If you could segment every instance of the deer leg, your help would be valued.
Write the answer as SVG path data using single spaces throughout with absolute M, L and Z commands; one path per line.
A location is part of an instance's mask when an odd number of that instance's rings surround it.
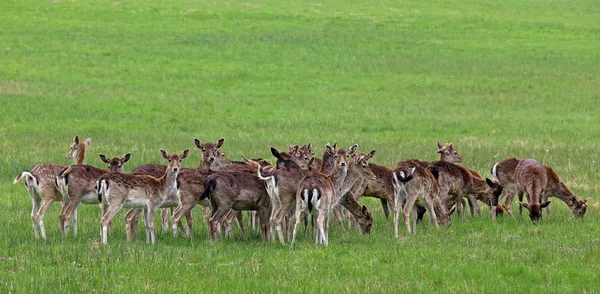
M 190 209 L 185 213 L 186 223 L 186 227 L 187 231 L 186 233 L 188 238 L 192 239 L 193 237 L 193 232 L 192 228 L 193 222 L 192 213 L 192 209 Z
M 519 202 L 523 202 L 523 191 L 519 191 L 518 194 L 518 200 Z M 522 217 L 522 210 L 523 208 L 520 204 L 519 206 L 519 216 Z
M 218 232 L 217 227 L 222 221 L 225 216 L 226 216 L 230 209 L 222 207 L 218 207 L 215 212 L 216 213 L 212 214 L 209 220 L 209 223 L 212 228 L 211 231 L 212 235 L 211 237 L 213 241 L 217 241 L 218 237 Z
M 410 218 L 410 213 L 415 205 L 416 200 L 418 196 L 418 194 L 414 194 L 414 195 L 409 194 L 406 198 L 406 202 L 402 210 L 404 222 L 406 227 L 409 234 L 411 233 L 416 234 L 416 227 L 415 228 L 415 230 L 411 230 L 410 221 L 409 216 Z M 416 215 L 415 215 L 414 219 L 415 221 L 415 225 L 416 225 Z M 415 213 L 416 214 L 416 210 Z
M 327 214 L 324 210 L 322 213 L 320 212 L 317 218 L 317 225 L 319 230 L 321 242 L 319 243 L 328 246 L 328 242 L 326 234 L 326 220 Z
M 145 208 L 146 223 L 146 227 L 149 232 L 150 238 L 150 243 L 154 245 L 155 243 L 155 236 L 154 215 L 154 207 L 149 204 L 147 204 Z M 148 240 L 147 238 L 147 243 L 149 243 Z
M 394 237 L 397 238 L 399 237 L 398 232 L 399 220 L 398 222 L 400 207 L 402 206 L 398 203 L 398 199 L 400 198 L 397 198 L 395 202 L 396 202 L 393 208 L 393 212 L 394 228 Z
M 51 199 L 47 201 L 44 201 L 38 213 L 39 226 L 42 238 L 42 239 L 46 240 L 46 234 L 44 224 L 44 218 L 45 214 L 50 207 L 53 203 L 55 199 Z
M 437 217 L 437 215 L 434 209 L 435 194 L 433 195 L 424 195 L 425 200 L 427 208 L 428 211 L 429 209 L 429 215 L 431 223 L 435 225 L 438 230 L 439 228 L 439 223 Z
M 32 210 L 31 215 L 32 221 L 32 225 L 34 232 L 35 238 L 39 240 L 38 225 L 39 221 L 38 212 L 39 211 L 42 199 L 38 197 L 32 197 Z
M 64 210 L 63 217 L 63 222 L 64 228 L 63 230 L 65 235 L 69 233 L 70 227 L 71 216 L 73 216 L 74 230 L 74 235 L 75 233 L 75 214 L 78 206 L 81 200 L 82 199 L 78 197 L 76 198 L 72 198 L 71 201 Z
M 169 228 L 169 219 L 170 217 L 169 208 L 162 208 L 161 211 L 161 216 L 163 232 L 166 233 L 168 232 Z M 172 210 L 171 213 L 172 215 Z
M 386 221 L 389 221 L 389 212 L 388 203 L 387 199 L 385 199 L 381 198 L 380 200 L 385 217 Z
M 128 211 L 125 216 L 126 229 L 126 233 L 127 241 L 131 241 L 136 239 L 137 235 L 137 225 L 139 214 L 141 210 L 137 208 L 133 208 Z
M 290 248 L 292 247 L 295 241 L 298 228 L 302 219 L 302 214 L 301 203 L 298 202 L 296 206 L 295 219 L 296 219 L 292 235 L 292 239 L 290 243 L 291 243 Z
M 107 244 L 108 223 L 109 224 L 112 220 L 112 218 L 121 210 L 123 203 L 121 203 L 117 206 L 118 205 L 109 206 L 109 207 L 106 212 L 102 217 L 100 222 L 101 228 L 101 241 L 103 244 Z

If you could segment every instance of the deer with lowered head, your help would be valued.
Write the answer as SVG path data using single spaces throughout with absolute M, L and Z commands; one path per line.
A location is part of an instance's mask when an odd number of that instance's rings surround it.
M 185 150 L 180 154 L 176 153 L 168 154 L 165 150 L 160 150 L 162 157 L 168 161 L 165 174 L 158 178 L 147 175 L 138 175 L 111 173 L 101 176 L 97 183 L 99 201 L 106 201 L 108 205 L 108 209 L 101 219 L 101 240 L 103 244 L 107 244 L 107 227 L 113 218 L 123 207 L 130 208 L 144 208 L 146 224 L 146 239 L 147 243 L 155 244 L 154 211 L 164 203 L 170 193 L 177 188 L 177 177 L 181 167 L 181 161 L 187 157 L 189 150 Z
M 534 223 L 541 218 L 541 209 L 548 206 L 551 203 L 548 201 L 541 203 L 543 192 L 548 182 L 548 177 L 546 168 L 534 159 L 524 159 L 518 160 L 514 158 L 510 158 L 497 163 L 493 166 L 491 171 L 493 178 L 497 180 L 504 188 L 503 192 L 496 197 L 492 198 L 492 207 L 491 216 L 493 221 L 497 217 L 495 212 L 498 206 L 498 202 L 506 195 L 505 204 L 502 206 L 511 218 L 514 218 L 511 207 L 512 200 L 517 193 L 526 193 L 528 198 L 528 204 L 522 202 L 519 204 L 529 210 L 531 219 Z
M 473 195 L 479 198 L 488 199 L 492 199 L 499 196 L 503 190 L 502 185 L 495 181 L 488 179 L 483 180 L 474 176 L 464 167 L 448 162 L 437 161 L 429 164 L 427 167 L 437 180 L 440 188 L 440 197 L 443 203 L 449 208 L 461 201 L 465 195 Z
M 424 167 L 424 163 L 417 160 L 407 160 L 398 162 L 393 172 L 393 180 L 395 196 L 395 201 L 393 213 L 394 217 L 394 235 L 398 239 L 398 220 L 399 212 L 401 209 L 405 225 L 409 234 L 411 233 L 416 234 L 417 211 L 415 204 L 418 200 L 422 205 L 426 206 L 429 212 L 431 223 L 439 229 L 439 221 L 446 226 L 451 226 L 450 217 L 445 206 L 439 196 L 439 187 L 438 182 L 429 170 Z M 411 210 L 413 213 L 413 227 L 411 228 L 409 217 Z
M 71 216 L 73 219 L 73 233 L 77 236 L 77 208 L 80 203 L 89 204 L 99 204 L 97 194 L 96 181 L 103 175 L 109 173 L 124 173 L 123 165 L 130 159 L 131 153 L 127 153 L 120 158 L 114 158 L 110 159 L 102 154 L 99 155 L 102 161 L 108 164 L 109 170 L 97 168 L 89 165 L 72 165 L 65 168 L 56 176 L 56 184 L 64 199 L 69 199 L 68 203 L 60 217 L 60 223 L 63 233 L 68 235 Z M 101 206 L 102 216 L 105 211 L 105 206 Z
M 55 201 L 62 201 L 62 205 L 60 218 L 64 212 L 68 199 L 64 199 L 57 186 L 55 181 L 58 174 L 66 166 L 53 164 L 38 164 L 30 172 L 24 171 L 18 174 L 13 182 L 15 184 L 23 180 L 28 191 L 32 199 L 32 211 L 31 215 L 33 228 L 36 240 L 41 232 L 41 238 L 46 239 L 46 234 L 44 224 L 44 218 L 47 211 Z M 84 164 L 86 152 L 91 143 L 91 137 L 81 141 L 76 135 L 65 158 L 75 159 L 75 164 Z M 61 225 L 61 231 L 64 235 L 63 227 Z M 38 234 L 38 227 L 40 232 Z

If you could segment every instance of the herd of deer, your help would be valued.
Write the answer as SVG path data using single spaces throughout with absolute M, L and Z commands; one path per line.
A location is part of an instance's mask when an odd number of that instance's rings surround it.
M 130 158 L 130 152 L 119 158 L 110 159 L 100 153 L 101 160 L 109 165 L 107 170 L 84 164 L 86 151 L 91 143 L 91 137 L 82 141 L 76 136 L 66 156 L 75 160 L 75 165 L 66 166 L 40 163 L 30 171 L 23 171 L 15 178 L 14 183 L 23 181 L 32 199 L 32 220 L 35 237 L 46 239 L 44 224 L 45 213 L 55 201 L 61 201 L 60 228 L 63 235 L 69 234 L 71 221 L 77 235 L 77 208 L 80 203 L 100 205 L 102 212 L 100 223 L 101 242 L 106 244 L 113 217 L 124 207 L 130 209 L 125 216 L 127 241 L 136 238 L 138 217 L 143 209 L 146 228 L 146 242 L 155 244 L 154 212 L 160 207 L 164 231 L 171 229 L 175 237 L 179 231 L 187 237 L 192 237 L 192 210 L 198 204 L 211 209 L 208 218 L 208 230 L 211 240 L 216 240 L 223 229 L 226 235 L 232 234 L 231 225 L 236 221 L 245 235 L 241 211 L 248 211 L 254 228 L 257 216 L 263 241 L 279 239 L 283 243 L 289 240 L 293 244 L 300 225 L 303 221 L 306 235 L 310 215 L 313 237 L 316 243 L 328 245 L 329 214 L 344 228 L 344 223 L 358 227 L 363 234 L 370 234 L 373 218 L 366 206 L 358 205 L 359 196 L 379 197 L 387 219 L 390 205 L 393 213 L 394 233 L 398 238 L 398 219 L 401 211 L 407 231 L 415 233 L 417 223 L 428 211 L 432 225 L 451 226 L 450 216 L 455 211 L 460 215 L 465 204 L 469 204 L 471 215 L 480 213 L 478 200 L 489 206 L 493 220 L 505 211 L 513 218 L 511 203 L 515 194 L 519 195 L 520 206 L 528 209 L 530 218 L 534 223 L 541 219 L 543 207 L 550 214 L 548 197 L 553 196 L 565 202 L 575 216 L 583 217 L 587 208 L 587 201 L 574 195 L 551 167 L 543 165 L 532 159 L 507 159 L 492 166 L 492 179 L 484 179 L 476 171 L 457 165 L 463 160 L 452 144 L 437 144 L 440 161 L 426 162 L 413 159 L 400 161 L 393 170 L 383 166 L 369 163 L 376 152 L 358 153 L 356 143 L 346 150 L 326 144 L 322 158 L 316 158 L 311 145 L 289 145 L 286 153 L 271 147 L 271 152 L 276 159 L 276 165 L 270 165 L 266 160 L 245 158 L 240 162 L 229 160 L 221 150 L 224 138 L 213 144 L 194 139 L 195 145 L 203 152 L 199 168 L 181 168 L 181 162 L 188 156 L 189 150 L 178 153 L 160 152 L 168 165 L 147 164 L 135 168 L 127 175 L 122 167 Z M 409 220 L 411 211 L 413 216 L 412 228 Z M 296 222 L 291 230 L 293 214 Z M 498 203 L 505 196 L 504 205 Z M 181 224 L 185 215 L 186 225 Z M 524 194 L 528 202 L 522 202 Z

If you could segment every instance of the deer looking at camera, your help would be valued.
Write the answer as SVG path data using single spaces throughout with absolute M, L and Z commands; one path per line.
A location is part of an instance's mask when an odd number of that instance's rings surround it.
M 39 238 L 38 227 L 43 239 L 47 239 L 44 225 L 44 218 L 47 211 L 55 201 L 63 201 L 60 215 L 61 219 L 66 205 L 65 200 L 58 189 L 55 181 L 58 174 L 66 166 L 51 164 L 38 164 L 30 172 L 24 171 L 18 174 L 13 182 L 15 184 L 23 180 L 28 191 L 32 199 L 32 211 L 31 215 L 33 228 L 36 240 Z M 65 158 L 75 159 L 75 164 L 84 164 L 86 152 L 91 143 L 91 137 L 81 141 L 76 135 Z M 64 236 L 63 226 L 61 226 L 61 231 Z
M 323 161 L 318 172 L 310 172 L 298 182 L 296 195 L 294 199 L 296 204 L 296 220 L 293 231 L 291 244 L 293 245 L 303 212 L 313 217 L 313 234 L 316 244 L 328 245 L 328 223 L 329 213 L 336 199 L 336 193 L 340 188 L 347 174 L 347 152 L 342 149 L 335 151 L 336 143 L 332 146 L 327 144 L 324 151 Z
M 164 175 L 158 178 L 146 175 L 138 175 L 111 173 L 102 176 L 98 181 L 98 197 L 99 201 L 106 201 L 108 205 L 108 209 L 101 219 L 101 229 L 102 243 L 107 244 L 107 227 L 113 218 L 123 207 L 132 208 L 144 208 L 146 223 L 146 239 L 147 243 L 155 244 L 154 211 L 162 205 L 170 193 L 177 188 L 177 176 L 180 170 L 181 165 L 181 161 L 187 157 L 189 150 L 185 150 L 180 154 L 174 153 L 169 155 L 166 151 L 160 150 L 162 157 L 169 162 L 166 168 Z
M 506 195 L 507 197 L 504 207 L 509 215 L 514 218 L 511 208 L 511 203 L 512 199 L 516 193 L 525 193 L 527 197 L 528 203 L 521 202 L 520 205 L 529 210 L 530 218 L 534 223 L 541 219 L 542 215 L 542 208 L 547 207 L 551 201 L 546 201 L 542 203 L 539 202 L 544 199 L 544 191 L 548 183 L 548 176 L 546 167 L 540 163 L 533 159 L 523 159 L 519 160 L 511 158 L 495 164 L 492 168 L 492 174 L 505 188 L 504 192 L 493 198 L 492 203 L 493 207 L 492 212 L 492 219 L 495 220 L 495 208 L 502 197 Z
M 97 194 L 96 181 L 103 175 L 109 173 L 124 173 L 123 165 L 130 159 L 131 153 L 127 153 L 120 158 L 114 158 L 110 159 L 102 154 L 99 155 L 102 161 L 108 164 L 109 170 L 97 168 L 89 165 L 74 165 L 64 168 L 56 177 L 56 183 L 61 194 L 64 199 L 69 199 L 68 203 L 64 209 L 64 213 L 60 216 L 60 223 L 63 233 L 68 235 L 71 216 L 73 219 L 73 233 L 77 236 L 77 208 L 80 203 L 89 204 L 99 204 Z M 105 212 L 105 206 L 101 206 L 103 216 Z

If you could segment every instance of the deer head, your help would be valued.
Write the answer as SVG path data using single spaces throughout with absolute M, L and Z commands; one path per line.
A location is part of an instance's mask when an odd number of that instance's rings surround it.
M 101 154 L 99 155 L 102 161 L 108 164 L 109 164 L 108 167 L 111 173 L 124 173 L 124 171 L 123 164 L 130 160 L 131 153 L 127 153 L 121 158 L 114 158 L 110 159 L 105 156 L 105 155 Z
M 574 216 L 582 218 L 585 214 L 587 209 L 587 199 L 579 199 L 575 197 L 572 197 L 571 200 L 572 204 L 571 209 Z
M 463 158 L 458 154 L 454 147 L 452 143 L 450 143 L 443 145 L 442 143 L 438 142 L 437 141 L 437 146 L 438 148 L 437 153 L 441 153 L 441 157 L 440 161 L 448 162 L 453 163 L 459 163 L 463 162 Z
M 373 219 L 372 214 L 368 211 L 367 207 L 363 205 L 361 209 L 362 213 L 365 216 L 362 218 L 358 218 L 357 220 L 359 225 L 361 229 L 362 234 L 370 234 L 372 226 Z
M 166 151 L 164 150 L 160 150 L 161 154 L 164 159 L 168 160 L 167 173 L 171 172 L 176 173 L 178 173 L 181 168 L 181 164 L 182 160 L 186 158 L 189 152 L 189 150 L 185 149 L 181 154 L 175 153 L 170 154 Z
M 372 180 L 376 179 L 376 176 L 369 167 L 368 159 L 369 160 L 375 154 L 376 150 L 372 150 L 370 153 L 366 154 L 361 153 L 355 154 L 353 151 L 354 157 L 354 163 L 362 177 L 369 180 Z
M 224 142 L 224 138 L 219 139 L 216 143 L 202 143 L 197 137 L 194 140 L 196 146 L 200 149 L 202 153 L 202 157 L 200 165 L 201 168 L 211 169 L 212 170 L 216 168 L 226 167 L 231 165 L 231 162 L 226 158 L 225 153 L 220 150 L 220 148 Z
M 271 147 L 271 152 L 273 156 L 277 159 L 276 166 L 278 169 L 287 167 L 290 168 L 301 168 L 300 163 L 299 165 L 299 160 L 297 157 L 285 152 L 279 152 L 275 147 Z
M 89 147 L 91 143 L 92 138 L 88 138 L 83 141 L 80 141 L 79 137 L 75 135 L 74 140 L 74 141 L 70 147 L 68 153 L 66 154 L 66 158 L 73 159 L 73 158 L 77 158 L 81 156 L 85 153 L 85 149 Z
M 537 203 L 531 204 L 520 202 L 520 205 L 528 210 L 530 218 L 534 224 L 539 220 L 541 220 L 542 216 L 542 209 L 546 207 L 550 204 L 550 201 L 547 201 L 541 204 Z

